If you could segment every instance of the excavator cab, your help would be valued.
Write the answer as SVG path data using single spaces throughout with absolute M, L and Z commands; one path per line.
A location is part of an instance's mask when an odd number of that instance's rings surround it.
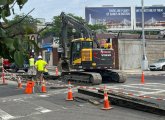
M 98 48 L 94 48 L 94 43 L 92 39 L 88 38 L 78 38 L 80 39 L 75 39 L 71 41 L 70 64 L 72 68 L 77 69 L 89 70 L 100 69 L 109 69 L 113 68 L 115 64 L 114 61 L 114 50 L 112 49 L 108 49 L 102 48 L 104 49 Z
M 91 62 L 92 61 L 92 57 L 93 41 L 91 39 L 79 38 L 80 39 L 76 39 L 72 40 L 71 45 L 71 53 L 70 60 L 71 58 L 70 63 L 71 64 L 73 68 L 82 69 L 82 62 L 85 61 Z

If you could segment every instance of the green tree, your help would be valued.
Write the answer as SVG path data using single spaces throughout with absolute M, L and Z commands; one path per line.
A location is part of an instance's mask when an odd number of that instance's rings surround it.
M 51 34 L 52 35 L 56 37 L 59 37 L 60 36 L 61 24 L 61 20 L 60 16 L 55 16 L 54 15 L 53 20 L 51 27 L 47 27 L 40 33 L 41 37 L 45 37 Z
M 9 36 L 14 38 L 16 36 L 20 38 L 21 38 L 23 47 L 25 50 L 25 54 L 29 55 L 27 54 L 29 54 L 30 47 L 35 46 L 37 52 L 38 48 L 38 47 L 34 40 L 30 40 L 29 35 L 32 34 L 38 34 L 37 27 L 37 23 L 39 23 L 39 21 L 38 20 L 33 18 L 32 16 L 28 15 L 16 15 L 12 20 L 8 21 L 8 25 L 10 26 L 13 25 L 13 26 L 6 29 L 7 32 Z M 20 24 L 15 24 L 15 23 L 19 23 Z M 21 22 L 19 21 L 22 20 Z
M 40 22 L 32 17 L 33 16 L 27 15 L 28 16 L 22 15 L 16 15 L 12 20 L 8 21 L 8 26 L 14 25 L 12 27 L 8 27 L 6 30 L 9 35 L 12 36 L 20 35 L 24 36 L 25 35 L 37 33 L 37 23 Z M 24 20 L 22 21 L 18 24 L 14 24 L 17 23 L 22 19 Z
M 25 48 L 23 47 L 24 43 L 23 41 L 29 40 L 28 39 L 26 35 L 33 32 L 35 30 L 31 28 L 30 28 L 26 22 L 22 23 L 22 21 L 27 17 L 21 18 L 24 16 L 16 16 L 13 21 L 8 21 L 6 18 L 11 15 L 12 11 L 14 15 L 14 6 L 17 5 L 18 5 L 20 9 L 21 9 L 28 0 L 0 0 L 0 20 L 1 18 L 0 25 L 0 55 L 1 57 L 9 59 L 11 61 L 15 61 L 16 64 L 21 65 L 23 64 L 24 58 L 26 55 L 27 57 L 27 52 Z M 29 41 L 29 42 L 33 42 L 31 41 Z
M 54 16 L 53 19 L 52 27 L 50 28 L 46 28 L 42 33 L 41 31 L 41 36 L 43 37 L 49 35 L 47 34 L 51 33 L 56 37 L 60 37 L 61 25 L 61 20 L 60 15 L 58 16 Z M 88 25 L 88 26 L 92 31 L 96 31 L 101 29 L 102 31 L 106 31 L 106 26 L 102 25 Z M 81 17 L 79 16 L 75 16 L 74 14 L 70 13 L 67 14 L 70 16 L 71 16 L 77 20 L 82 22 L 86 24 L 87 24 L 85 20 Z M 73 35 L 72 29 L 74 28 L 70 27 L 68 29 L 68 37 L 72 37 Z M 80 35 L 79 31 L 76 31 L 76 33 L 74 33 L 75 38 L 76 37 L 80 37 Z
M 93 25 L 88 24 L 88 26 L 89 28 L 97 33 L 98 30 L 99 32 L 99 30 L 103 32 L 104 32 L 108 31 L 106 30 L 106 26 L 101 24 L 97 24 Z

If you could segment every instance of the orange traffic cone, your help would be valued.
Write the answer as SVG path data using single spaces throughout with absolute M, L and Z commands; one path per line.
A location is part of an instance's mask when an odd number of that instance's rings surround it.
M 113 107 L 110 106 L 110 103 L 108 99 L 108 95 L 106 90 L 104 88 L 104 108 L 103 106 L 102 110 L 109 110 L 113 108 Z
M 31 94 L 31 88 L 29 83 L 27 81 L 27 84 L 25 90 L 25 94 Z
M 45 80 L 42 81 L 41 91 L 42 93 L 46 93 L 47 92 L 46 89 Z
M 58 68 L 56 66 L 55 73 L 57 77 L 58 75 Z
M 18 79 L 18 88 L 22 88 L 22 82 L 20 76 Z
M 144 84 L 145 83 L 144 76 L 144 72 L 142 70 L 141 80 L 141 84 Z
M 69 80 L 68 85 L 68 92 L 66 100 L 69 101 L 73 101 L 72 90 L 71 85 Z

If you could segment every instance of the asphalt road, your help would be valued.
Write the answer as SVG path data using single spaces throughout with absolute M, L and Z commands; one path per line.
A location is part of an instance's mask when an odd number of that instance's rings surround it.
M 111 120 L 109 119 L 116 120 L 165 120 L 165 116 L 162 116 L 144 112 L 118 106 L 112 105 L 113 109 L 106 111 L 100 109 L 103 107 L 103 104 L 98 105 L 94 105 L 88 102 L 84 101 L 70 101 L 70 102 L 65 100 L 67 93 L 67 89 L 49 89 L 50 84 L 47 89 L 49 91 L 46 93 L 39 93 L 29 94 L 31 95 L 24 94 L 24 89 L 18 89 L 17 87 L 17 83 L 16 83 L 12 81 L 8 81 L 8 85 L 0 85 L 0 120 L 11 120 L 9 119 L 18 120 L 66 120 L 64 119 L 71 120 Z M 141 76 L 139 75 L 130 75 L 128 76 L 128 80 L 127 82 L 123 84 L 119 84 L 113 83 L 105 84 L 108 86 L 112 86 L 116 88 L 119 87 L 126 85 L 138 84 L 140 83 Z M 159 83 L 165 84 L 165 76 L 163 75 L 156 75 L 152 76 L 148 75 L 150 76 L 145 76 L 145 82 L 148 83 Z M 96 98 L 95 98 L 84 95 L 77 93 L 77 89 L 75 87 L 73 90 L 73 96 L 77 96 L 85 98 L 92 99 L 99 101 L 101 100 Z M 51 81 L 53 85 L 59 84 L 63 84 L 57 81 Z M 160 88 L 160 84 L 158 86 L 158 88 Z

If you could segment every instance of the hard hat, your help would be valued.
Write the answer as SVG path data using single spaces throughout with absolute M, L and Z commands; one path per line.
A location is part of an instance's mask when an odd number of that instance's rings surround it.
M 40 55 L 39 54 L 38 59 L 42 59 L 42 56 Z

